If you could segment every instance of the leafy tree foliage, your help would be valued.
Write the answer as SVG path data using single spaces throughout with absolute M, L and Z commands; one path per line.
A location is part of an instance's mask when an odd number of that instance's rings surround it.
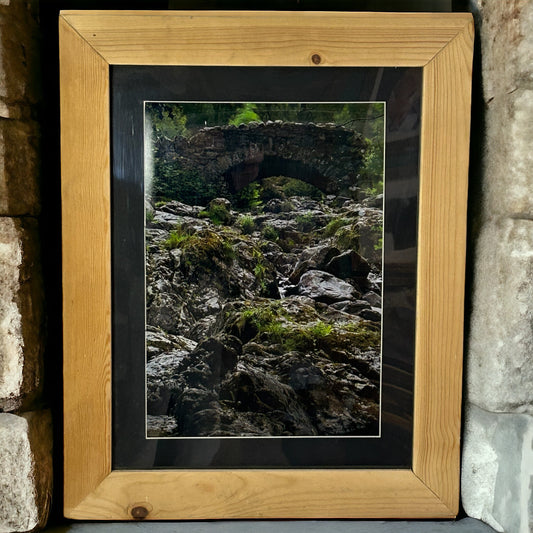
M 187 117 L 179 106 L 171 103 L 146 103 L 146 111 L 147 127 L 151 127 L 153 138 L 162 138 L 173 139 L 178 136 L 188 136 L 188 131 L 186 125 L 187 121 Z
M 237 126 L 241 124 L 246 124 L 253 121 L 261 121 L 260 117 L 257 113 L 257 105 L 253 103 L 246 103 L 242 105 L 242 107 L 238 108 L 234 116 L 229 120 L 229 124 Z

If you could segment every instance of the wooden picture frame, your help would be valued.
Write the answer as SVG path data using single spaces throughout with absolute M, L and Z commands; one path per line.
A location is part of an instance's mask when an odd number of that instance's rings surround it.
M 473 22 L 470 14 L 445 14 L 231 12 L 64 11 L 60 18 L 62 192 L 63 244 L 64 404 L 64 513 L 68 518 L 92 520 L 167 519 L 305 518 L 453 518 L 458 513 L 465 249 L 466 245 L 466 213 Z M 111 381 L 111 318 L 110 65 L 293 66 L 315 68 L 373 66 L 423 68 L 423 81 L 418 234 L 417 297 L 412 469 L 326 469 L 112 470 Z

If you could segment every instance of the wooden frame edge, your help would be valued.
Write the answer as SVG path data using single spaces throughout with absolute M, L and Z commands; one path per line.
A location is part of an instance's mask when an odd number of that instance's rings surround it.
M 214 519 L 261 519 L 363 518 L 454 518 L 448 508 L 409 470 L 299 470 L 297 479 L 289 470 L 240 470 L 136 471 L 113 471 L 99 487 L 74 509 L 69 510 L 69 518 L 109 520 L 128 520 L 133 507 L 140 505 L 149 511 L 148 520 L 168 520 L 176 517 L 176 507 L 179 506 L 179 518 L 183 520 Z M 313 504 L 320 499 L 330 502 L 327 510 Z M 146 495 L 146 485 L 153 488 L 153 494 Z M 254 503 L 256 499 L 264 502 L 260 508 Z
M 74 507 L 102 482 L 111 470 L 111 261 L 110 208 L 109 99 L 108 65 L 69 24 L 60 18 L 61 115 L 63 264 L 64 382 L 64 463 L 65 507 Z M 85 443 L 84 454 L 80 453 L 80 442 Z
M 163 476 L 165 485 L 175 491 L 177 487 L 198 498 L 214 498 L 213 486 L 238 494 L 243 485 L 251 486 L 253 491 L 264 490 L 262 476 L 294 491 L 316 484 L 322 492 L 324 480 L 337 490 L 335 478 L 342 477 L 348 496 L 331 514 L 291 513 L 279 502 L 265 510 L 253 512 L 250 508 L 229 515 L 221 510 L 209 517 L 196 511 L 190 501 L 180 518 L 379 518 L 451 518 L 456 515 L 458 502 L 459 424 L 461 373 L 462 327 L 455 326 L 446 342 L 447 354 L 441 367 L 433 368 L 428 363 L 437 352 L 427 343 L 440 317 L 439 303 L 450 280 L 458 293 L 445 311 L 452 320 L 462 315 L 463 284 L 466 201 L 466 180 L 469 130 L 464 121 L 469 115 L 470 82 L 468 77 L 472 50 L 472 18 L 468 14 L 455 17 L 453 36 L 429 58 L 416 58 L 416 66 L 424 66 L 424 80 L 419 238 L 420 243 L 418 285 L 436 289 L 437 296 L 419 293 L 418 302 L 413 459 L 413 470 L 314 470 L 165 471 L 121 472 L 111 470 L 111 327 L 109 106 L 109 65 L 119 61 L 111 55 L 77 26 L 83 14 L 67 12 L 60 18 L 61 60 L 62 188 L 63 202 L 65 361 L 65 435 L 75 435 L 78 440 L 65 443 L 65 516 L 78 519 L 128 519 L 131 506 L 143 496 L 132 488 L 140 483 L 152 484 Z M 446 178 L 457 184 L 456 196 L 446 195 L 446 206 L 433 219 L 425 209 L 433 204 L 433 198 L 446 192 Z M 457 248 L 461 254 L 446 275 L 444 265 L 435 273 L 433 258 Z M 176 518 L 166 508 L 165 491 L 159 491 L 160 502 L 149 502 L 151 519 Z M 440 409 L 438 402 L 449 399 L 440 386 L 440 370 L 451 380 L 453 396 L 449 409 Z M 72 198 L 86 194 L 97 205 L 97 212 L 72 208 Z M 447 219 L 455 213 L 454 222 L 443 240 L 438 238 L 442 221 Z M 299 53 L 290 59 L 298 65 L 309 65 L 309 55 Z M 96 282 L 90 295 L 79 292 L 79 283 Z M 404 490 L 416 495 L 416 504 L 411 506 L 401 497 Z M 452 81 L 442 75 L 458 62 L 460 66 Z M 95 371 L 87 384 L 70 381 Z M 80 302 L 95 311 L 79 317 Z M 84 99 L 90 99 L 94 114 L 88 117 Z M 80 236 L 80 228 L 87 233 L 83 245 L 75 242 Z M 438 152 L 442 141 L 449 141 L 445 155 Z M 121 503 L 112 503 L 111 494 L 121 493 Z M 379 503 L 372 502 L 368 494 L 380 494 Z M 299 485 L 292 472 L 296 472 L 306 482 Z M 464 125 L 458 138 L 453 129 L 459 124 Z M 446 99 L 458 97 L 459 105 L 453 105 Z M 74 333 L 80 326 L 83 333 L 76 340 Z M 446 125 L 443 131 L 435 126 L 443 121 Z M 105 14 L 93 14 L 101 23 Z M 199 481 L 186 483 L 192 474 Z M 364 502 L 364 507 L 353 502 L 358 498 Z M 413 58 L 409 58 L 404 66 L 412 66 Z M 94 445 L 77 446 L 84 440 Z M 87 254 L 96 247 L 100 254 Z M 449 164 L 451 149 L 455 163 Z M 436 279 L 437 287 L 431 287 L 431 279 Z M 340 63 L 326 60 L 325 65 Z M 96 332 L 103 338 L 97 343 Z
M 473 19 L 424 69 L 423 91 L 420 178 L 417 292 L 417 323 L 415 347 L 415 402 L 414 409 L 413 472 L 457 515 L 459 505 L 460 433 L 463 333 L 464 294 L 466 248 L 466 226 L 472 61 L 473 43 Z
M 468 24 L 469 14 L 456 13 L 443 18 L 439 13 L 307 12 L 294 12 L 298 17 L 290 19 L 288 11 L 213 11 L 137 12 L 133 11 L 87 12 L 67 11 L 62 15 L 99 54 L 112 64 L 145 64 L 218 65 L 245 66 L 252 63 L 256 66 L 316 66 L 312 59 L 317 53 L 321 59 L 320 66 L 397 66 L 401 60 L 402 66 L 424 66 Z M 131 41 L 124 31 L 126 27 L 135 32 L 142 28 L 143 46 Z M 284 28 L 284 38 L 280 40 L 274 33 L 275 28 Z M 375 46 L 386 41 L 388 46 Z M 121 24 L 117 24 L 117 17 L 121 17 Z M 214 47 L 217 58 L 213 59 Z

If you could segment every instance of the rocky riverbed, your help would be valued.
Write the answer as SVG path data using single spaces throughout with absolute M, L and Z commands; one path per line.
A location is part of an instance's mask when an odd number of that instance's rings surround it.
M 147 389 L 148 437 L 215 436 L 308 436 L 375 435 L 378 431 L 380 388 L 382 195 L 365 194 L 359 199 L 318 194 L 292 195 L 286 178 L 268 178 L 272 195 L 240 207 L 223 198 L 214 199 L 206 206 L 191 206 L 175 201 L 147 206 L 146 250 L 147 360 Z

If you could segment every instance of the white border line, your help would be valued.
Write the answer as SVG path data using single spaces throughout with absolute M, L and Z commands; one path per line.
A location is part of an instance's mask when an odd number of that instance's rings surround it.
M 379 430 L 378 435 L 310 435 L 276 436 L 266 435 L 219 436 L 153 437 L 147 436 L 147 376 L 146 369 L 148 361 L 147 356 L 146 331 L 147 322 L 146 307 L 146 208 L 145 194 L 143 196 L 144 224 L 143 246 L 144 260 L 144 304 L 145 324 L 144 343 L 145 365 L 144 409 L 145 413 L 145 440 L 188 440 L 207 439 L 211 440 L 220 439 L 339 439 L 376 439 L 381 438 L 382 426 L 382 416 L 383 360 L 383 300 L 385 271 L 384 266 L 385 234 L 385 188 L 386 175 L 385 171 L 386 153 L 386 147 L 387 105 L 386 101 L 350 101 L 318 102 L 301 101 L 295 102 L 269 101 L 196 101 L 190 100 L 186 101 L 166 100 L 143 100 L 143 171 L 144 177 L 142 185 L 146 185 L 146 161 L 144 157 L 146 153 L 146 113 L 145 109 L 147 103 L 203 104 L 244 104 L 248 103 L 267 104 L 315 104 L 319 105 L 362 104 L 380 103 L 384 105 L 383 148 L 383 190 L 382 211 L 383 215 L 382 230 L 382 260 L 381 265 L 382 273 L 380 347 L 380 376 L 379 399 Z

